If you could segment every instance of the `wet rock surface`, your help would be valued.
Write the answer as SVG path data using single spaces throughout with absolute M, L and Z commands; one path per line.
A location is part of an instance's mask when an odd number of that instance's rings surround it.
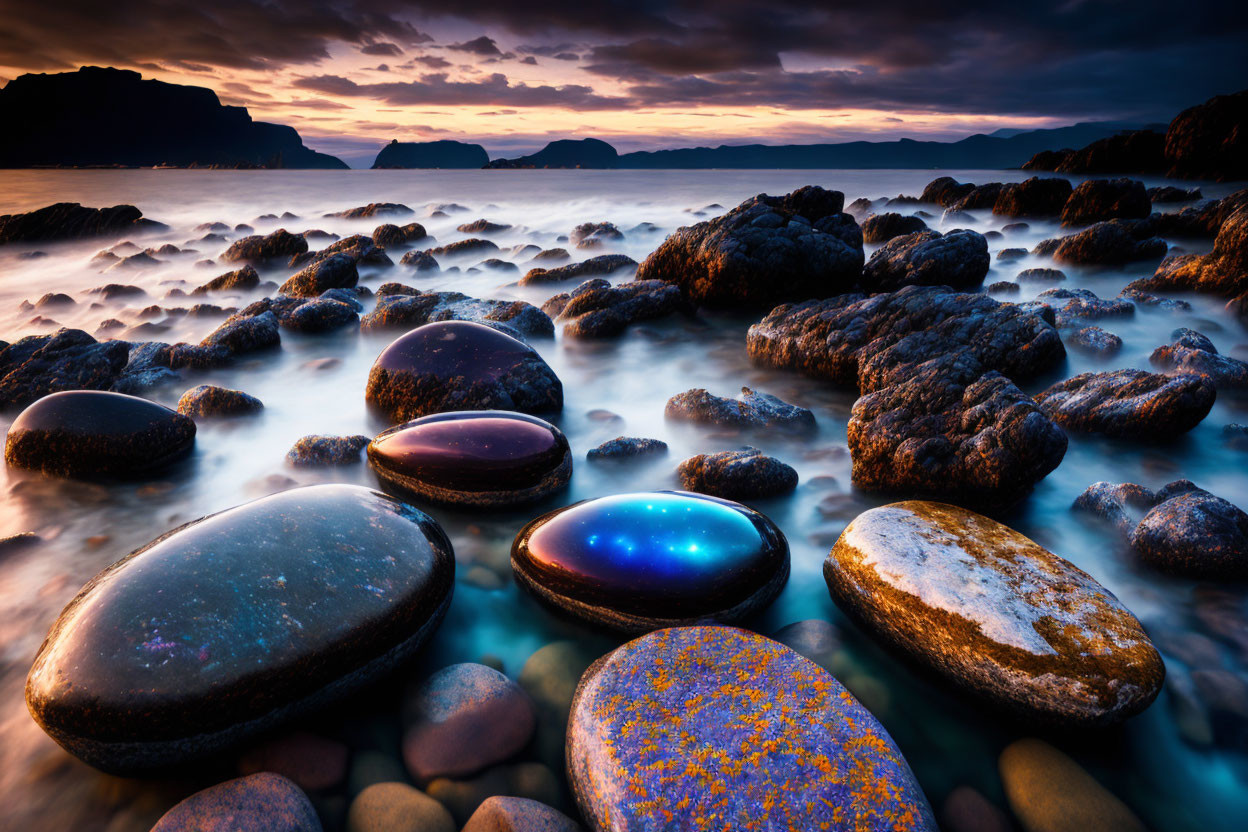
M 56 393 L 42 398 L 23 410 L 7 431 L 4 460 L 11 466 L 65 477 L 139 477 L 155 472 L 188 455 L 193 447 L 196 430 L 194 422 L 182 414 L 144 399 L 112 392 L 79 390 Z
M 263 403 L 258 399 L 241 391 L 210 385 L 200 385 L 185 392 L 178 401 L 177 412 L 190 417 L 208 417 L 242 415 L 256 413 L 263 409 Z
M 853 289 L 864 262 L 861 231 L 851 216 L 842 212 L 843 194 L 810 185 L 779 198 L 759 194 L 726 214 L 678 231 L 662 243 L 638 268 L 638 280 L 661 279 L 679 285 L 689 299 L 697 305 L 764 309 L 781 301 L 826 296 Z
M 1232 357 L 1219 354 L 1213 343 L 1201 333 L 1188 329 L 1181 329 L 1172 333 L 1173 343 L 1156 348 L 1150 356 L 1150 363 L 1168 375 L 1197 375 L 1207 380 L 1221 393 L 1240 393 L 1248 391 L 1248 364 Z
M 1112 594 L 1083 571 L 1006 526 L 970 511 L 945 504 L 909 501 L 872 509 L 858 516 L 844 531 L 824 564 L 824 577 L 837 604 L 874 636 L 911 661 L 939 675 L 946 682 L 1000 708 L 1022 716 L 1056 724 L 1090 726 L 1118 722 L 1146 708 L 1158 694 L 1165 673 L 1161 658 L 1138 621 Z
M 357 309 L 353 305 L 330 297 L 323 296 L 311 300 L 294 308 L 280 319 L 280 325 L 291 330 L 311 334 L 327 332 L 356 324 L 360 319 Z
M 1120 337 L 1097 326 L 1089 326 L 1075 331 L 1068 339 L 1069 344 L 1084 351 L 1106 355 L 1111 355 L 1120 351 L 1123 345 L 1123 341 Z
M 955 288 L 966 288 L 980 285 L 991 267 L 987 242 L 983 235 L 971 230 L 956 230 L 943 235 L 935 231 L 927 231 L 895 237 L 874 253 L 865 266 L 862 279 L 863 288 L 871 292 L 894 291 L 908 285 L 946 285 Z
M 10 344 L 0 343 L 0 407 L 24 406 L 50 394 L 70 390 L 103 390 L 112 386 L 121 376 L 129 361 L 130 347 L 125 342 L 115 341 L 100 342 L 82 330 L 61 329 L 51 335 L 28 336 Z
M 755 429 L 776 428 L 804 431 L 814 429 L 816 422 L 812 411 L 785 402 L 774 396 L 744 386 L 738 399 L 729 399 L 717 396 L 702 388 L 690 390 L 672 397 L 665 406 L 665 415 L 668 419 L 713 425 Z
M 531 347 L 511 336 L 481 324 L 459 321 L 428 323 L 397 339 L 380 354 L 368 376 L 366 401 L 395 422 L 405 421 L 433 413 L 460 410 L 510 410 L 538 414 L 562 410 L 563 386 L 553 371 Z
M 862 231 L 864 243 L 884 243 L 896 237 L 918 233 L 928 230 L 926 223 L 919 217 L 888 212 L 871 216 L 862 223 Z
M 1116 218 L 1131 219 L 1145 219 L 1151 214 L 1151 201 L 1141 181 L 1121 178 L 1113 180 L 1087 180 L 1074 189 L 1061 211 L 1062 224 L 1068 226 L 1083 225 Z
M 1010 806 L 1026 829 L 1046 832 L 1053 830 L 1097 829 L 1109 832 L 1145 832 L 1147 827 L 1125 805 L 1071 758 L 1039 739 L 1027 738 L 1012 743 L 1000 754 L 999 765 L 1002 782 Z
M 798 473 L 790 466 L 751 447 L 740 450 L 697 455 L 681 462 L 677 470 L 683 490 L 734 500 L 748 500 L 774 497 L 794 491 L 798 483 Z
M 570 293 L 562 293 L 551 298 L 543 304 L 542 309 L 556 323 L 563 324 L 563 334 L 568 337 L 585 338 L 601 338 L 618 336 L 636 322 L 661 318 L 679 312 L 689 313 L 690 309 L 679 288 L 673 284 L 657 280 L 637 280 L 613 286 L 606 280 L 600 278 L 584 282 Z
M 583 261 L 553 268 L 538 267 L 529 270 L 520 281 L 520 285 L 528 285 L 561 282 L 590 277 L 610 275 L 636 269 L 638 264 L 630 257 L 620 254 L 608 254 L 593 257 Z
M 1066 430 L 1146 441 L 1166 441 L 1190 430 L 1208 415 L 1216 396 L 1214 385 L 1199 376 L 1189 375 L 1168 376 L 1139 370 L 1119 370 L 1110 372 L 1080 374 L 1050 387 L 1035 397 L 1037 405 Z
M 382 203 L 371 203 L 337 212 L 324 214 L 326 218 L 360 219 L 386 216 L 401 216 L 413 214 L 413 209 L 401 203 Z
M 587 458 L 591 460 L 622 460 L 666 455 L 668 451 L 667 443 L 656 439 L 621 436 L 603 443 L 587 452 Z
M 118 772 L 150 769 L 213 753 L 358 689 L 413 654 L 438 624 L 450 599 L 454 565 L 449 540 L 431 518 L 386 496 L 359 486 L 325 485 L 291 490 L 195 521 L 156 539 L 98 575 L 62 613 L 41 649 L 28 678 L 27 703 L 38 724 L 64 747 L 97 767 Z
M 382 248 L 396 247 L 424 241 L 428 236 L 424 226 L 419 223 L 410 223 L 402 226 L 391 224 L 383 224 L 374 229 L 371 235 L 371 239 L 374 244 Z
M 518 581 L 540 599 L 572 615 L 619 630 L 637 632 L 709 619 L 730 622 L 768 606 L 787 580 L 789 560 L 787 540 L 766 516 L 733 502 L 682 492 L 648 492 L 610 496 L 581 502 L 535 519 L 518 534 L 512 548 L 512 566 Z
M 657 631 L 628 643 L 600 659 L 587 672 L 577 689 L 568 736 L 568 775 L 582 812 L 592 828 L 636 829 L 660 828 L 668 817 L 684 817 L 691 826 L 715 826 L 727 818 L 746 818 L 763 829 L 849 826 L 870 832 L 936 830 L 931 811 L 907 764 L 883 727 L 830 674 L 783 645 L 755 634 L 733 628 L 700 626 Z M 694 776 L 672 778 L 664 775 L 666 760 L 682 760 L 695 767 Z
M 279 229 L 268 235 L 253 235 L 242 238 L 232 243 L 222 255 L 221 259 L 227 262 L 237 262 L 264 263 L 277 260 L 285 260 L 308 250 L 308 243 L 304 237 L 290 233 L 284 229 Z
M 546 313 L 526 302 L 472 298 L 459 292 L 424 292 L 395 284 L 383 284 L 378 291 L 378 301 L 374 310 L 361 318 L 361 326 L 367 330 L 382 328 L 410 328 L 441 321 L 469 321 L 487 325 L 526 337 L 546 337 L 554 334 L 554 324 Z
M 1183 254 L 1168 258 L 1160 264 L 1153 276 L 1134 281 L 1127 287 L 1148 291 L 1195 291 L 1229 297 L 1241 296 L 1248 291 L 1248 206 L 1228 216 L 1218 230 L 1213 249 L 1208 255 Z
M 371 440 L 366 436 L 360 435 L 346 436 L 324 435 L 308 435 L 298 440 L 286 454 L 287 463 L 296 466 L 317 467 L 358 464 L 361 460 L 361 455 Z
M 369 464 L 387 486 L 435 503 L 481 508 L 516 505 L 541 499 L 567 486 L 572 470 L 572 456 L 568 441 L 559 429 L 536 417 L 503 411 L 465 411 L 430 415 L 386 430 L 368 445 Z
M 1078 233 L 1057 239 L 1044 241 L 1034 249 L 1033 253 L 1050 255 L 1059 263 L 1082 265 L 1120 265 L 1140 261 L 1157 260 L 1165 256 L 1168 246 L 1156 233 L 1155 227 L 1147 220 L 1126 220 L 1116 219 L 1097 223 Z
M 46 242 L 110 235 L 120 236 L 137 231 L 144 231 L 162 227 L 160 223 L 143 218 L 141 211 L 132 205 L 118 205 L 107 208 L 89 208 L 76 203 L 57 203 L 30 212 L 0 215 L 0 244 L 13 243 Z
M 311 265 L 294 275 L 281 285 L 278 291 L 285 295 L 308 298 L 319 296 L 329 289 L 354 287 L 358 282 L 359 276 L 355 261 L 345 254 L 336 254 Z
M 190 294 L 197 296 L 220 291 L 249 291 L 257 288 L 260 283 L 260 276 L 253 266 L 247 265 L 240 269 L 222 274 L 193 290 Z
M 1016 217 L 1047 217 L 1059 215 L 1072 194 L 1072 187 L 1067 179 L 1033 177 L 1020 183 L 1012 183 L 1003 186 L 992 207 L 994 214 Z

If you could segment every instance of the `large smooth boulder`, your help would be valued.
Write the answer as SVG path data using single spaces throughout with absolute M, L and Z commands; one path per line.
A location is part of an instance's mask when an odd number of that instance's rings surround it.
M 191 295 L 198 296 L 219 291 L 247 291 L 255 289 L 260 285 L 260 279 L 259 274 L 253 266 L 247 265 L 240 269 L 225 273 L 192 290 Z
M 1087 180 L 1074 189 L 1061 211 L 1062 224 L 1068 226 L 1083 225 L 1116 218 L 1133 219 L 1144 219 L 1150 215 L 1152 204 L 1142 182 L 1124 178 L 1110 180 Z
M 579 824 L 556 809 L 536 801 L 518 797 L 504 796 L 494 796 L 481 803 L 461 832 L 582 832 Z
M 448 539 L 434 520 L 411 507 L 364 487 L 334 484 L 290 490 L 194 521 L 161 536 L 100 573 L 61 613 L 39 651 L 27 680 L 26 700 L 34 720 L 65 749 L 100 769 L 120 773 L 150 770 L 220 752 L 357 691 L 413 656 L 436 628 L 451 600 L 455 561 Z
M 1034 397 L 1038 405 L 1055 421 L 1067 430 L 1146 441 L 1167 441 L 1190 430 L 1207 416 L 1217 395 L 1214 386 L 1206 379 L 1193 375 L 1168 376 L 1140 370 L 1126 369 L 1110 372 L 1084 373 L 1053 385 Z
M 545 602 L 576 617 L 629 633 L 708 620 L 732 622 L 768 606 L 786 583 L 789 571 L 788 543 L 777 526 L 765 516 L 737 503 L 687 492 L 644 492 L 591 499 L 541 516 L 524 527 L 514 541 L 510 560 L 519 583 Z
M 1165 674 L 1163 662 L 1137 619 L 1107 590 L 1086 573 L 1007 526 L 968 510 L 938 503 L 907 501 L 869 510 L 855 518 L 844 531 L 824 563 L 824 575 L 833 598 L 864 629 L 909 660 L 978 699 L 1023 717 L 1068 726 L 1098 726 L 1121 721 L 1145 709 L 1158 694 Z
M 12 466 L 65 477 L 138 477 L 150 474 L 189 454 L 194 444 L 196 425 L 187 416 L 145 399 L 113 392 L 79 390 L 61 392 L 44 397 L 25 409 L 10 426 L 5 440 L 5 461 Z
M 594 830 L 721 829 L 737 819 L 764 830 L 855 829 L 864 832 L 935 832 L 937 823 L 901 752 L 878 721 L 829 673 L 784 645 L 751 632 L 727 627 L 696 626 L 658 631 L 631 641 L 600 659 L 585 673 L 577 690 L 568 731 L 568 776 L 584 816 Z
M 378 357 L 370 372 L 365 393 L 366 401 L 396 423 L 435 413 L 462 410 L 510 410 L 537 414 L 560 411 L 563 404 L 563 384 L 536 351 L 520 340 L 488 326 L 465 321 L 443 321 L 422 325 L 391 343 Z
M 242 391 L 211 385 L 200 385 L 186 391 L 180 398 L 177 405 L 177 412 L 189 417 L 207 417 L 230 416 L 258 413 L 264 407 L 260 400 Z
M 722 216 L 681 229 L 664 241 L 638 268 L 637 280 L 659 279 L 678 284 L 693 303 L 705 306 L 763 310 L 781 301 L 825 297 L 851 290 L 858 280 L 864 261 L 861 232 L 851 215 L 843 213 L 843 194 L 809 185 L 780 198 L 762 194 L 748 200 Z
M 980 285 L 987 274 L 991 264 L 987 241 L 982 234 L 971 230 L 955 230 L 943 235 L 935 231 L 924 231 L 895 237 L 874 253 L 864 268 L 862 284 L 867 292 L 894 291 L 908 285 L 938 285 L 956 288 L 970 288 Z

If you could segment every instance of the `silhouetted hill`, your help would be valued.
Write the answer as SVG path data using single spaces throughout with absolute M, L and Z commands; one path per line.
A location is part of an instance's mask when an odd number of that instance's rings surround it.
M 548 143 L 540 152 L 520 158 L 492 160 L 486 167 L 493 169 L 532 168 L 585 168 L 606 169 L 619 167 L 620 157 L 615 148 L 606 142 L 591 138 L 577 140 L 560 140 Z
M 297 131 L 287 126 L 253 121 L 244 107 L 222 106 L 213 90 L 142 79 L 138 72 L 85 66 L 76 72 L 21 75 L 0 89 L 0 121 L 10 127 L 0 133 L 0 167 L 65 166 L 196 166 L 346 169 L 347 165 L 337 158 L 305 148 Z
M 454 169 L 463 168 L 482 169 L 489 161 L 488 154 L 481 145 L 449 140 L 426 142 L 400 142 L 394 140 L 379 152 L 372 166 L 373 169 L 432 168 Z

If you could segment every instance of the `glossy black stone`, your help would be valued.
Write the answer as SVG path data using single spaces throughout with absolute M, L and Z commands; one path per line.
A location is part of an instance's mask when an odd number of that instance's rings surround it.
M 572 466 L 569 441 L 558 428 L 536 417 L 505 411 L 466 411 L 430 415 L 390 429 L 379 435 L 368 447 L 369 462 L 384 484 L 431 501 L 453 505 L 492 507 L 537 500 L 568 484 Z
M 181 762 L 224 749 L 349 694 L 394 669 L 414 654 L 441 620 L 452 595 L 454 558 L 450 542 L 435 521 L 412 507 L 365 487 L 336 484 L 294 489 L 194 521 L 153 541 L 97 575 L 62 612 L 41 648 L 27 679 L 26 700 L 32 716 L 55 741 L 93 766 L 112 772 L 133 772 Z
M 562 383 L 532 347 L 505 333 L 478 323 L 463 321 L 443 321 L 422 325 L 391 343 L 379 356 L 370 372 L 365 400 L 395 421 L 404 421 L 437 412 L 496 409 L 538 413 L 561 410 L 563 401 Z
M 512 546 L 512 567 L 520 582 L 544 600 L 577 616 L 621 630 L 636 632 L 703 621 L 733 622 L 769 604 L 781 590 L 789 574 L 788 544 L 778 527 L 764 515 L 735 502 L 687 492 L 646 492 L 608 496 L 575 504 L 536 518 L 521 531 Z
M 155 471 L 188 454 L 193 446 L 197 426 L 191 419 L 168 408 L 145 399 L 113 392 L 78 390 L 49 394 L 27 407 L 17 418 L 8 431 L 5 447 L 5 459 L 12 466 L 60 476 L 81 477 L 134 477 Z

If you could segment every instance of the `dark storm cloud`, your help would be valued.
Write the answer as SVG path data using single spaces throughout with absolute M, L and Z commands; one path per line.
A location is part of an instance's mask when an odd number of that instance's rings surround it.
M 387 42 L 376 42 L 364 46 L 359 49 L 362 54 L 373 56 L 398 56 L 403 54 L 403 50 L 395 44 Z
M 503 53 L 492 38 L 484 35 L 466 42 L 448 45 L 448 49 L 470 53 L 485 57 L 500 57 Z
M 299 78 L 292 83 L 296 87 L 328 94 L 375 99 L 394 105 L 473 105 L 519 107 L 550 107 L 582 110 L 591 109 L 617 109 L 628 105 L 627 99 L 597 95 L 589 86 L 573 85 L 555 86 L 512 83 L 504 74 L 494 73 L 480 81 L 450 81 L 445 74 L 431 74 L 414 81 L 373 84 L 361 84 L 342 76 L 324 75 Z

